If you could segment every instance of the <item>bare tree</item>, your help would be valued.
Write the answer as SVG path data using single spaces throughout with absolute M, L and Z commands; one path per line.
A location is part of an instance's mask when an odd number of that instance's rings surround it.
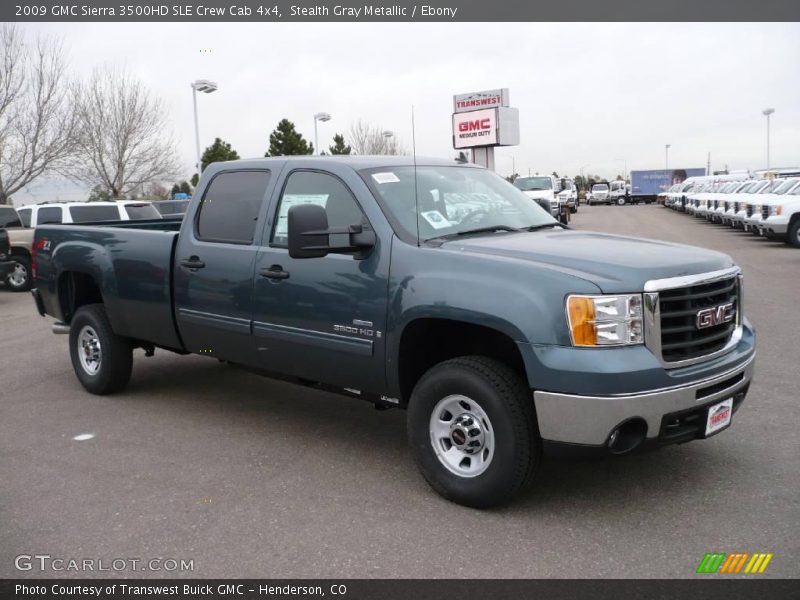
M 388 132 L 382 128 L 360 120 L 351 125 L 348 138 L 354 154 L 365 155 L 392 155 L 407 154 L 408 152 L 400 140 L 394 135 L 386 135 Z
M 20 30 L 12 24 L 3 24 L 0 28 L 0 204 L 7 204 L 12 195 L 39 177 L 57 168 L 73 152 L 73 135 L 75 128 L 75 117 L 69 105 L 69 84 L 66 73 L 66 61 L 61 42 L 54 38 L 40 37 L 32 44 L 27 44 Z
M 94 72 L 87 83 L 76 87 L 73 94 L 78 126 L 75 138 L 77 147 L 76 159 L 68 174 L 74 179 L 93 185 L 100 185 L 108 191 L 111 198 L 122 198 L 147 184 L 172 179 L 179 170 L 175 146 L 168 133 L 167 126 L 168 117 L 162 102 L 151 95 L 141 82 L 125 71 L 102 67 Z

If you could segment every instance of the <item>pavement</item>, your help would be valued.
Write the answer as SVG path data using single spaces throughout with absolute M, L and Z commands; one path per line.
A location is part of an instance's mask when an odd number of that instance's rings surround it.
M 545 460 L 533 485 L 505 508 L 480 512 L 447 502 L 431 491 L 416 470 L 406 443 L 404 411 L 377 412 L 368 403 L 265 379 L 205 357 L 174 355 L 160 350 L 150 359 L 137 350 L 131 383 L 125 392 L 106 398 L 85 393 L 71 370 L 66 337 L 50 333 L 50 320 L 37 316 L 30 296 L 0 289 L 0 577 L 52 577 L 56 576 L 354 578 L 692 577 L 706 551 L 775 553 L 764 577 L 800 577 L 800 433 L 798 318 L 800 250 L 714 225 L 656 206 L 581 206 L 571 225 L 575 227 L 689 243 L 729 253 L 745 271 L 745 310 L 760 334 L 756 376 L 749 395 L 729 431 L 711 438 L 642 455 L 590 461 Z M 102 561 L 107 568 L 115 558 L 127 561 L 120 572 L 38 570 L 18 571 L 14 565 L 18 555 L 48 555 L 53 558 Z M 173 570 L 167 559 L 192 561 L 192 570 Z M 149 571 L 129 560 L 163 559 Z

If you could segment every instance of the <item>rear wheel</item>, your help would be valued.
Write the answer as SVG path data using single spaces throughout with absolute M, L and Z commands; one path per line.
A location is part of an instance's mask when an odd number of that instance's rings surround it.
M 14 255 L 10 258 L 15 262 L 14 268 L 10 271 L 6 277 L 6 286 L 12 291 L 18 292 L 27 291 L 31 286 L 31 266 L 30 259 L 26 256 Z
M 129 340 L 114 334 L 102 303 L 82 306 L 76 313 L 71 323 L 69 339 L 71 360 L 76 376 L 87 391 L 100 395 L 110 394 L 122 390 L 128 383 L 132 369 L 132 346 Z
M 508 502 L 533 475 L 541 453 L 541 444 L 529 390 L 517 373 L 502 363 L 486 357 L 462 357 L 443 362 L 430 369 L 420 380 L 414 389 L 408 411 L 408 435 L 415 459 L 425 479 L 436 492 L 451 501 L 475 508 L 487 508 Z
M 791 245 L 797 248 L 800 248 L 800 217 L 795 217 L 789 226 L 788 231 L 787 242 Z

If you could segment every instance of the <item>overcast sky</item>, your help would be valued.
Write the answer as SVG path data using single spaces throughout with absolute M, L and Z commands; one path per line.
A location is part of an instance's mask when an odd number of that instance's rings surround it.
M 242 157 L 264 156 L 270 133 L 281 118 L 290 118 L 305 137 L 313 141 L 313 113 L 326 110 L 334 119 L 319 126 L 320 146 L 327 148 L 335 132 L 345 132 L 359 118 L 393 131 L 411 148 L 411 105 L 415 105 L 418 155 L 454 157 L 451 135 L 452 94 L 509 87 L 511 104 L 520 110 L 521 145 L 496 149 L 498 173 L 509 174 L 514 160 L 517 172 L 576 174 L 581 170 L 611 178 L 625 169 L 664 168 L 664 145 L 670 143 L 670 167 L 703 167 L 710 151 L 712 169 L 757 169 L 766 166 L 766 123 L 761 109 L 772 106 L 771 166 L 800 165 L 800 24 L 553 24 L 549 23 L 445 24 L 111 24 L 22 24 L 28 35 L 40 32 L 62 36 L 75 75 L 85 77 L 99 64 L 124 65 L 163 99 L 169 111 L 172 129 L 188 180 L 195 158 L 190 80 L 205 78 L 219 82 L 219 92 L 199 97 L 201 147 L 208 146 L 216 135 L 231 143 Z M 59 182 L 34 183 L 15 203 L 55 199 L 84 199 L 85 191 Z

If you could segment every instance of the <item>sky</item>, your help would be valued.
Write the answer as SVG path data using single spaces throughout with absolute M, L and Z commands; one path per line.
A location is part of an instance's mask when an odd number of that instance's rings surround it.
M 335 132 L 345 133 L 358 118 L 394 132 L 409 150 L 412 142 L 411 107 L 415 110 L 417 155 L 455 157 L 450 133 L 453 94 L 508 87 L 511 103 L 520 113 L 520 145 L 496 148 L 496 172 L 577 174 L 583 172 L 610 178 L 627 170 L 664 168 L 666 144 L 670 144 L 669 167 L 705 167 L 710 153 L 712 169 L 760 169 L 766 166 L 766 120 L 761 110 L 772 106 L 770 166 L 800 166 L 800 23 L 747 24 L 614 23 L 314 23 L 224 24 L 136 23 L 21 24 L 27 35 L 42 33 L 61 36 L 75 77 L 86 77 L 99 65 L 125 66 L 162 99 L 169 112 L 170 129 L 163 133 L 175 140 L 187 180 L 196 162 L 190 81 L 207 78 L 218 83 L 219 91 L 198 96 L 201 148 L 220 136 L 244 157 L 264 156 L 270 133 L 282 118 L 289 118 L 309 141 L 313 141 L 313 114 L 325 110 L 333 119 L 319 125 L 320 146 L 327 149 Z M 86 188 L 50 179 L 33 184 L 15 197 L 15 204 L 58 199 L 86 199 Z

